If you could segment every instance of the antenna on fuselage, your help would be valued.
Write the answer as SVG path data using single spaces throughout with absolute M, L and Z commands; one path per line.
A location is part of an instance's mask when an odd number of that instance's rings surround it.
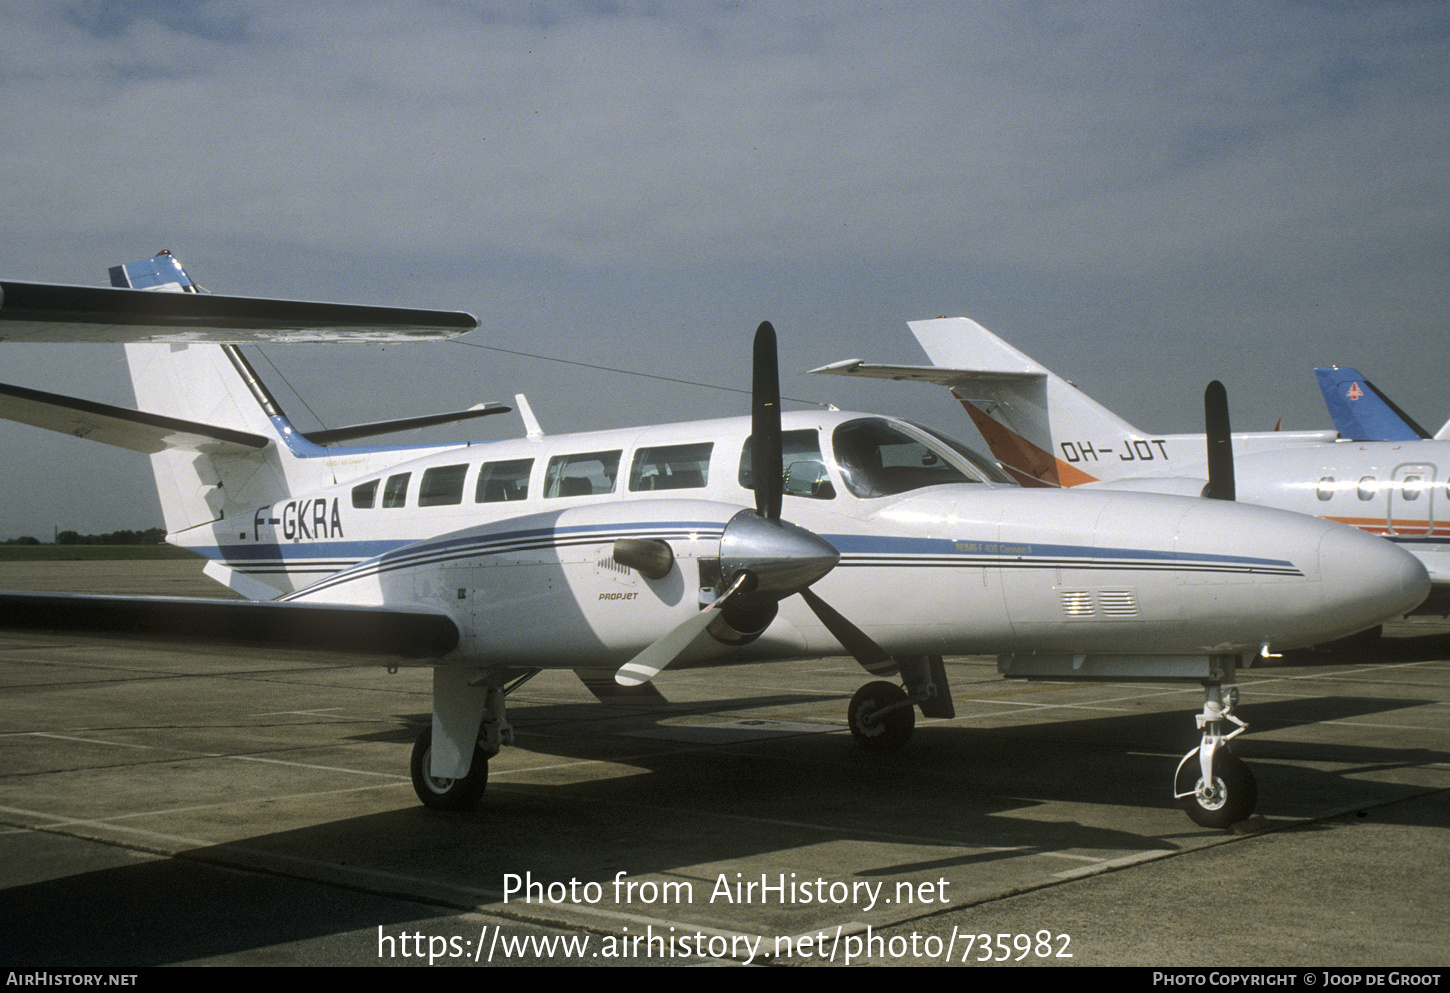
M 517 408 L 524 422 L 526 430 L 526 437 L 530 439 L 538 439 L 543 437 L 544 433 L 524 394 L 520 393 L 515 396 Z

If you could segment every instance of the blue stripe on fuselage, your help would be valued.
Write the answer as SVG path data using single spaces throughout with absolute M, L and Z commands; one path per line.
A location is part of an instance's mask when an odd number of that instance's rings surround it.
M 1292 567 L 1293 563 L 1283 560 L 1209 553 L 1192 553 L 1147 549 L 1110 548 L 994 540 L 909 538 L 890 536 L 875 536 L 822 534 L 843 555 L 873 555 L 892 554 L 946 556 L 991 556 L 1009 560 L 1019 557 L 1096 560 L 1147 560 L 1165 562 L 1211 562 L 1227 564 Z

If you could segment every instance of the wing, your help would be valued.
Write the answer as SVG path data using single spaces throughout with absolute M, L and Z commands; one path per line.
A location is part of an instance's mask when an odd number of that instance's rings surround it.
M 84 639 L 118 640 L 162 647 L 221 648 L 246 652 L 264 650 L 270 658 L 285 658 L 303 662 L 399 664 L 431 664 L 457 647 L 460 632 L 452 619 L 440 613 L 398 609 L 197 598 L 131 597 L 0 591 L 0 630 Z
M 453 336 L 477 329 L 478 321 L 468 313 L 362 305 L 225 296 L 202 293 L 179 293 L 0 280 L 0 340 L 35 342 L 231 342 L 332 340 L 403 341 Z

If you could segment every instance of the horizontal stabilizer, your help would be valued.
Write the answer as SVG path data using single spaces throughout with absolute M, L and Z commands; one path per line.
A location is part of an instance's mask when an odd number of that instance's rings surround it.
M 511 412 L 512 408 L 500 403 L 487 403 L 466 410 L 356 425 L 335 429 L 305 432 L 303 436 L 315 444 L 325 445 L 349 441 L 357 439 L 407 431 L 468 420 L 480 417 Z
M 821 374 L 932 383 L 969 390 L 974 385 L 1021 383 L 1044 380 L 1045 373 L 1015 371 L 947 368 L 934 366 L 902 366 L 867 363 L 857 358 L 833 363 L 811 370 L 812 373 Z
M 0 418 L 11 420 L 147 454 L 154 454 L 168 450 L 203 452 L 207 454 L 248 454 L 266 446 L 269 439 L 252 433 L 188 421 L 0 383 Z
M 909 322 L 909 327 L 932 362 L 931 366 L 903 366 L 867 363 L 856 359 L 836 362 L 810 371 L 823 374 L 931 383 L 953 387 L 962 399 L 998 402 L 1008 396 L 1038 396 L 1043 394 L 1050 373 L 1037 362 L 1011 346 L 974 320 L 959 317 Z
M 99 596 L 75 594 L 2 592 L 0 596 L 0 630 L 52 634 L 70 637 L 100 636 L 167 647 L 179 646 L 266 650 L 272 658 L 281 653 L 296 660 L 341 663 L 423 663 L 443 657 L 457 645 L 459 634 L 453 620 L 441 614 L 370 607 L 325 606 L 287 602 L 184 598 Z
M 225 343 L 342 340 L 369 342 L 394 342 L 449 337 L 475 330 L 479 322 L 468 313 L 320 302 L 269 299 L 24 282 L 0 280 L 0 341 L 57 342 L 204 342 Z

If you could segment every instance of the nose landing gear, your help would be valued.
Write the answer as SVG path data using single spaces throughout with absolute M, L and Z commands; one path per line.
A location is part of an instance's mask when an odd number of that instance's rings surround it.
M 1175 776 L 1175 797 L 1191 819 L 1200 826 L 1223 829 L 1246 819 L 1252 814 L 1257 802 L 1256 780 L 1249 768 L 1228 749 L 1227 742 L 1247 730 L 1248 724 L 1232 714 L 1237 702 L 1237 690 L 1231 687 L 1226 699 L 1220 683 L 1204 683 L 1204 712 L 1196 716 L 1197 725 L 1203 732 L 1201 744 L 1183 757 Z M 1238 727 L 1225 736 L 1223 729 L 1225 721 Z

